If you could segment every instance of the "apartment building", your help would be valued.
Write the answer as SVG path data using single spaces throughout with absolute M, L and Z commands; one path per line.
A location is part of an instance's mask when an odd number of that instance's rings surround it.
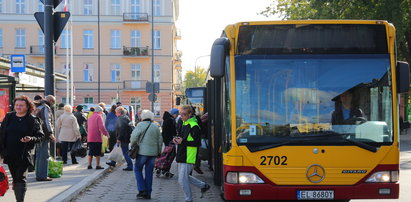
M 137 109 L 151 109 L 151 103 L 146 92 L 146 83 L 151 81 L 154 73 L 154 82 L 158 82 L 160 87 L 154 107 L 156 116 L 161 116 L 163 112 L 173 107 L 176 93 L 181 85 L 181 53 L 176 48 L 176 43 L 181 37 L 175 25 L 178 16 L 179 0 L 70 0 L 67 7 L 72 16 L 70 21 L 66 27 L 72 27 L 72 30 L 64 30 L 55 45 L 54 52 L 54 68 L 56 72 L 64 74 L 73 69 L 74 93 L 75 97 L 74 105 L 83 104 L 96 104 L 100 101 L 110 105 L 119 101 L 126 105 L 132 105 Z M 24 54 L 28 63 L 44 68 L 44 35 L 32 14 L 44 11 L 44 4 L 39 0 L 0 0 L 0 54 L 4 56 L 15 54 Z M 67 102 L 65 82 L 57 81 L 55 87 L 58 102 Z M 66 54 L 72 50 L 73 54 L 73 63 L 66 59 Z M 64 1 L 54 10 L 63 11 Z

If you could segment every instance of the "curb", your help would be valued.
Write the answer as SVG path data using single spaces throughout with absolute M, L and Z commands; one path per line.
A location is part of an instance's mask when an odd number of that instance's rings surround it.
M 83 191 L 101 177 L 106 173 L 109 171 L 109 167 L 106 167 L 105 169 L 99 172 L 95 172 L 91 175 L 85 178 L 78 183 L 72 186 L 68 189 L 49 200 L 47 201 L 50 202 L 67 202 L 71 200 L 77 196 L 82 191 Z

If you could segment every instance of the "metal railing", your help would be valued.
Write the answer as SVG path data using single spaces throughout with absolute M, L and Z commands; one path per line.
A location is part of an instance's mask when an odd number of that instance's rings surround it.
M 39 54 L 37 55 L 45 54 L 45 46 L 43 45 L 34 45 L 30 46 L 30 54 Z
M 148 22 L 148 13 L 123 13 L 123 21 L 134 22 Z
M 144 47 L 127 47 L 123 46 L 123 55 L 126 56 L 148 56 L 148 51 L 149 47 L 148 46 Z

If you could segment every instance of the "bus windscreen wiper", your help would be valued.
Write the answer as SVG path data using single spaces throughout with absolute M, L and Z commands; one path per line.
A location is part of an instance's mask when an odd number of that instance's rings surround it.
M 342 139 L 348 142 L 352 143 L 357 146 L 364 149 L 375 153 L 376 152 L 378 151 L 378 148 L 374 146 L 370 145 L 360 141 L 356 141 L 351 139 Z
M 273 144 L 257 146 L 251 145 L 247 145 L 247 147 L 250 151 L 251 152 L 255 152 L 264 150 L 274 148 L 283 146 L 287 145 L 291 143 L 296 143 L 301 142 L 301 139 L 297 139 L 299 140 L 288 140 L 286 141 Z

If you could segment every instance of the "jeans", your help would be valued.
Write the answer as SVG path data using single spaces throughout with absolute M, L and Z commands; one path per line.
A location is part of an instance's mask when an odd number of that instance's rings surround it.
M 131 168 L 133 168 L 133 164 L 131 159 L 128 154 L 129 148 L 129 144 L 127 143 L 121 143 L 121 146 L 122 152 L 126 162 L 127 162 L 127 168 L 133 169 Z
M 181 186 L 182 186 L 184 193 L 185 197 L 185 201 L 191 201 L 193 200 L 192 195 L 190 184 L 192 184 L 198 187 L 199 188 L 204 188 L 204 187 L 206 183 L 201 181 L 194 177 L 190 175 L 190 173 L 192 170 L 194 165 L 192 164 L 182 163 L 178 163 L 178 181 Z
M 49 145 L 50 141 L 48 140 L 44 140 L 37 144 L 36 153 L 36 158 L 35 169 L 36 179 L 41 179 L 39 180 L 46 179 L 48 176 L 48 167 L 49 149 Z
M 72 147 L 75 142 L 68 142 L 62 141 L 61 144 L 61 154 L 63 162 L 67 162 L 67 154 L 70 147 L 70 152 L 72 148 Z M 71 156 L 72 163 L 76 163 L 77 162 L 75 157 L 72 153 Z
M 135 178 L 136 176 L 137 187 L 139 192 L 144 191 L 149 195 L 151 195 L 152 189 L 153 174 L 155 158 L 157 157 L 152 156 L 148 156 L 140 155 L 136 158 L 135 162 L 134 167 Z M 143 171 L 143 167 L 145 167 L 145 171 L 144 172 L 145 176 L 143 176 L 142 169 Z

